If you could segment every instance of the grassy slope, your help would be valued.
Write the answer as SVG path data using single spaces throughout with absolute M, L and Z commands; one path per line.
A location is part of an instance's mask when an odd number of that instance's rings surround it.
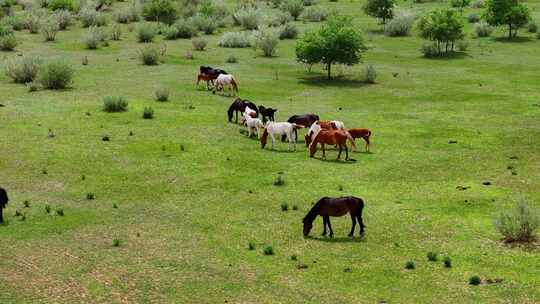
M 141 66 L 136 58 L 139 46 L 130 32 L 121 41 L 99 51 L 85 51 L 79 41 L 84 31 L 79 28 L 60 33 L 56 43 L 41 43 L 41 36 L 18 33 L 23 42 L 18 51 L 50 57 L 61 56 L 74 64 L 77 70 L 74 88 L 65 92 L 30 92 L 0 75 L 0 93 L 6 106 L 0 109 L 1 129 L 0 184 L 9 189 L 13 200 L 6 211 L 10 223 L 0 228 L 0 302 L 137 302 L 228 303 L 371 302 L 383 299 L 398 303 L 505 302 L 531 303 L 540 301 L 538 252 L 503 246 L 491 223 L 492 216 L 520 193 L 537 203 L 540 198 L 539 110 L 538 76 L 540 43 L 536 40 L 510 43 L 493 39 L 471 39 L 468 55 L 450 60 L 429 60 L 420 58 L 418 37 L 388 38 L 373 32 L 379 28 L 373 20 L 362 15 L 357 21 L 371 47 L 363 61 L 374 64 L 379 72 L 378 85 L 366 86 L 354 81 L 320 81 L 323 71 L 310 75 L 294 62 L 294 40 L 280 43 L 278 58 L 254 57 L 254 51 L 215 48 L 219 35 L 209 37 L 210 50 L 195 53 L 195 61 L 183 59 L 190 41 L 167 41 L 168 53 L 164 64 L 156 67 Z M 257 142 L 239 134 L 239 127 L 226 122 L 225 111 L 232 99 L 194 90 L 193 81 L 199 64 L 218 65 L 238 76 L 242 97 L 278 108 L 279 121 L 294 113 L 317 112 L 324 119 L 341 119 L 350 127 L 371 127 L 374 131 L 373 154 L 354 153 L 357 162 L 348 164 L 309 158 L 302 144 L 296 153 L 284 153 L 284 144 L 275 152 L 260 149 Z M 313 232 L 315 240 L 301 237 L 301 218 L 319 196 L 354 194 L 366 200 L 367 237 L 362 241 L 345 239 L 350 223 L 348 218 L 333 220 L 335 240 L 317 238 L 323 226 L 318 219 Z M 119 114 L 101 113 L 101 97 L 112 94 L 125 95 L 130 101 L 130 112 Z M 425 254 L 432 249 L 451 256 L 455 265 L 450 270 L 426 261 Z M 502 284 L 468 287 L 467 278 L 474 273 L 484 278 L 505 278 Z M 165 104 L 152 101 L 153 89 L 163 86 L 171 88 L 172 101 Z M 344 12 L 359 15 L 359 1 L 324 3 Z M 45 214 L 44 204 L 65 208 L 66 217 Z M 142 120 L 142 109 L 149 104 L 156 110 L 155 120 Z M 271 184 L 281 170 L 287 185 L 278 188 Z M 299 211 L 281 212 L 279 204 L 299 205 Z M 271 243 L 277 254 L 263 257 L 262 247 Z M 409 272 L 402 268 L 407 259 L 416 261 L 417 269 Z M 17 208 L 28 214 L 25 222 L 18 221 L 13 215 Z M 229 53 L 238 56 L 239 64 L 223 64 Z M 291 254 L 310 267 L 298 271 Z M 112 248 L 114 237 L 124 241 L 120 248 Z M 255 251 L 246 250 L 250 239 L 258 245 Z M 358 74 L 362 66 L 346 70 L 346 74 Z M 512 176 L 506 166 L 515 165 L 518 175 Z M 89 56 L 89 66 L 79 65 L 83 56 Z M 473 186 L 468 191 L 456 191 L 458 185 Z M 86 201 L 87 192 L 95 193 L 97 200 Z M 49 127 L 58 135 L 52 139 L 46 136 Z M 31 201 L 30 209 L 22 208 L 24 199 Z M 101 142 L 102 135 L 110 135 L 111 142 Z M 480 184 L 488 179 L 495 185 L 487 187 Z M 433 5 L 416 6 L 424 11 Z M 16 55 L 4 52 L 6 59 Z

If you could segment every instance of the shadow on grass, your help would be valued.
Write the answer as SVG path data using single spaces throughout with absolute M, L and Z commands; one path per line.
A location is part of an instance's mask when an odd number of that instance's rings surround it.
M 453 51 L 455 52 L 449 52 L 445 54 L 443 54 L 439 56 L 429 57 L 421 56 L 419 57 L 425 59 L 429 60 L 440 61 L 454 60 L 459 59 L 471 58 L 473 57 L 465 52 Z
M 491 39 L 495 42 L 510 43 L 525 43 L 534 41 L 536 39 L 533 39 L 529 37 L 524 37 L 520 36 L 518 37 L 514 37 L 509 39 L 508 37 L 498 37 Z
M 313 159 L 325 162 L 340 164 L 353 164 L 357 162 L 357 160 L 355 159 L 349 158 L 349 160 L 344 160 L 344 152 L 342 155 L 342 158 L 338 160 L 338 159 L 335 158 L 331 159 L 324 159 L 321 157 L 312 157 L 312 159 Z
M 348 79 L 343 76 L 335 76 L 329 80 L 325 75 L 317 74 L 319 75 L 308 76 L 300 78 L 300 83 L 311 86 L 322 87 L 329 86 L 333 87 L 356 88 L 365 86 L 370 85 L 361 80 Z
M 305 238 L 307 239 L 321 242 L 334 243 L 358 243 L 365 242 L 365 236 L 358 236 L 356 235 L 352 237 L 344 236 L 346 237 L 336 237 L 332 238 L 326 237 L 313 237 L 311 236 Z

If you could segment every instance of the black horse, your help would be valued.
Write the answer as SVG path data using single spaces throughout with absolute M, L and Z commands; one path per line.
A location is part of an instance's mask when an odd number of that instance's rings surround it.
M 330 217 L 339 217 L 349 213 L 352 221 L 352 227 L 348 236 L 351 237 L 353 236 L 357 220 L 360 227 L 360 235 L 363 235 L 365 226 L 362 217 L 362 213 L 364 205 L 364 201 L 360 198 L 351 196 L 337 198 L 323 197 L 316 203 L 303 219 L 303 232 L 304 236 L 308 236 L 312 228 L 312 223 L 319 214 L 323 219 L 324 230 L 322 236 L 327 235 L 326 226 L 328 226 L 330 232 L 329 236 L 333 238 L 333 233 L 330 222 Z
M 8 203 L 8 198 L 7 193 L 5 189 L 0 187 L 0 223 L 3 223 L 3 210 L 6 206 Z
M 218 77 L 221 74 L 228 74 L 227 72 L 221 69 L 215 69 L 209 66 L 200 66 L 200 73 L 203 74 L 208 75 L 214 78 L 214 79 Z
M 309 113 L 311 114 L 295 115 L 291 116 L 287 121 L 290 123 L 294 123 L 305 126 L 307 128 L 311 127 L 312 124 L 316 121 L 320 120 L 319 116 L 315 114 Z M 295 131 L 295 140 L 298 141 L 298 136 L 296 128 Z M 285 141 L 285 137 L 282 137 L 282 142 Z
M 238 123 L 238 113 L 242 114 L 245 110 L 247 106 L 258 114 L 259 114 L 257 106 L 252 102 L 248 100 L 244 100 L 238 97 L 237 97 L 230 106 L 227 112 L 228 116 L 228 122 L 232 122 L 233 113 L 237 115 L 236 116 L 235 122 Z
M 271 108 L 267 108 L 262 105 L 261 104 L 258 108 L 261 115 L 263 119 L 263 123 L 265 123 L 267 122 L 267 118 L 268 116 L 268 120 L 272 121 L 276 121 L 275 120 L 274 114 L 279 110 Z

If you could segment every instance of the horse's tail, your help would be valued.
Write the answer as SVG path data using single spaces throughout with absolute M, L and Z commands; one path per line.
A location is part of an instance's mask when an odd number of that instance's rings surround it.
M 268 135 L 268 131 L 266 126 L 265 128 L 260 140 L 261 140 L 261 148 L 264 149 L 267 143 Z
M 228 116 L 228 121 L 231 122 L 232 120 L 233 115 L 234 111 L 234 105 L 231 105 L 228 110 L 227 112 Z
M 233 91 L 234 91 L 238 94 L 239 92 L 237 83 L 234 77 L 231 77 L 231 83 L 233 87 Z
M 354 148 L 355 152 L 357 148 L 356 145 L 355 141 L 354 139 L 348 131 L 345 131 L 347 138 L 351 144 L 353 150 Z
M 305 126 L 303 125 L 298 124 L 294 123 L 292 123 L 293 129 L 298 129 L 305 128 Z

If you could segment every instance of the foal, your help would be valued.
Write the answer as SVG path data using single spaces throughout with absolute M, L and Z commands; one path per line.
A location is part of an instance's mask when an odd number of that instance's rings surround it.
M 262 105 L 261 104 L 258 108 L 260 113 L 261 113 L 263 120 L 264 123 L 268 122 L 267 121 L 267 116 L 269 121 L 275 121 L 274 114 L 279 110 L 271 108 L 267 108 Z
M 252 138 L 251 137 L 253 133 L 257 133 L 257 138 L 260 138 L 260 129 L 264 128 L 264 125 L 261 120 L 257 118 L 253 118 L 251 115 L 246 112 L 243 117 L 245 121 L 248 131 L 248 137 Z
M 272 149 L 276 148 L 275 147 L 275 140 L 281 136 L 285 135 L 289 143 L 288 149 L 290 150 L 292 144 L 295 152 L 296 148 L 296 142 L 293 136 L 294 130 L 305 127 L 294 123 L 282 122 L 267 122 L 265 129 L 261 138 L 261 145 L 264 150 L 267 143 L 268 135 L 270 135 L 272 142 Z
M 366 152 L 369 152 L 370 142 L 370 138 L 372 134 L 372 133 L 369 129 L 357 128 L 352 128 L 354 129 L 349 129 L 347 130 L 352 137 L 354 139 L 359 138 L 363 138 L 366 143 L 365 146 Z
M 352 227 L 348 236 L 351 237 L 353 236 L 357 220 L 360 227 L 360 235 L 363 235 L 365 226 L 362 217 L 362 213 L 364 205 L 364 201 L 360 198 L 352 196 L 345 197 L 334 198 L 326 197 L 321 198 L 312 208 L 303 219 L 303 233 L 306 238 L 308 236 L 313 226 L 313 222 L 319 214 L 323 219 L 324 230 L 322 236 L 327 235 L 326 226 L 328 226 L 330 232 L 329 236 L 333 238 L 333 231 L 330 222 L 330 217 L 339 217 L 349 213 L 352 221 Z
M 337 145 L 339 150 L 337 158 L 339 161 L 343 148 L 345 149 L 346 156 L 345 160 L 348 160 L 348 149 L 345 141 L 349 140 L 352 144 L 355 140 L 346 131 L 340 130 L 326 130 L 322 129 L 324 130 L 319 131 L 309 146 L 310 153 L 310 157 L 313 157 L 317 150 L 317 144 L 320 143 L 322 147 L 323 154 L 322 158 L 326 160 L 325 149 L 325 144 L 333 145 Z
M 210 84 L 214 85 L 214 79 L 212 76 L 205 74 L 201 74 L 203 73 L 199 74 L 198 74 L 197 78 L 196 87 L 198 88 L 201 80 L 206 82 L 207 90 L 210 90 Z

